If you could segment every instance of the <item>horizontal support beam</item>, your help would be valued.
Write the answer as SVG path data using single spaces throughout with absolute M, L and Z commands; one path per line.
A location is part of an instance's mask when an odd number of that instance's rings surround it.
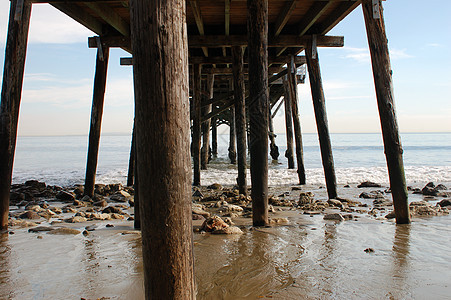
M 190 48 L 194 48 L 211 47 L 216 48 L 236 46 L 247 46 L 247 35 L 233 35 L 229 36 L 223 35 L 214 35 L 202 36 L 196 35 L 188 37 L 188 43 Z M 309 36 L 304 36 L 300 37 L 295 35 L 282 35 L 280 36 L 274 37 L 269 40 L 269 47 L 304 47 L 310 43 L 313 37 Z M 111 36 L 109 37 L 106 36 L 101 38 L 103 46 L 112 48 L 117 47 L 130 49 L 130 38 L 124 37 Z M 317 38 L 317 47 L 344 47 L 344 36 L 327 36 L 319 35 Z M 95 37 L 88 37 L 88 47 L 93 48 L 97 47 Z
M 231 56 L 227 56 L 223 57 L 224 56 L 212 57 L 202 57 L 189 57 L 189 64 L 232 64 L 233 62 Z M 285 64 L 291 61 L 291 56 L 280 56 L 278 57 L 269 57 L 269 63 L 274 64 Z M 305 56 L 294 56 L 294 63 L 299 66 L 305 64 L 306 60 Z M 132 65 L 132 57 L 124 57 L 120 59 L 120 65 Z M 245 57 L 245 63 L 247 63 L 247 57 Z

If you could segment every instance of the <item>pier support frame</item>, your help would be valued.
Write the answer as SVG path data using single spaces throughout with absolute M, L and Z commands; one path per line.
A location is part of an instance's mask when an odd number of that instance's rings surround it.
M 293 140 L 293 130 L 291 102 L 290 93 L 290 88 L 289 88 L 287 76 L 283 76 L 284 94 L 284 101 L 285 117 L 286 133 L 287 149 L 285 152 L 285 156 L 288 161 L 288 169 L 294 169 L 295 167 L 294 163 Z
M 218 153 L 217 150 L 217 118 L 215 117 L 214 116 L 211 120 L 211 126 L 212 144 L 212 156 L 215 157 L 216 157 Z
M 197 64 L 193 66 L 193 103 L 193 113 L 192 136 L 192 141 L 193 173 L 193 186 L 200 186 L 201 182 L 200 174 L 201 166 L 201 155 L 200 151 L 201 145 L 201 64 Z
M 233 65 L 232 65 L 234 82 L 235 118 L 236 132 L 237 148 L 237 157 L 238 177 L 237 181 L 238 185 L 239 193 L 247 196 L 246 160 L 246 119 L 245 96 L 244 71 L 244 52 L 243 48 L 239 46 L 232 47 Z
M 136 137 L 135 129 L 135 125 L 133 125 L 132 135 L 130 153 L 129 160 L 129 164 L 127 180 L 127 186 L 134 186 L 135 169 L 135 165 L 136 155 L 135 151 L 136 147 L 135 145 Z
M 131 30 L 135 94 L 136 130 L 136 144 L 138 165 L 139 196 L 143 247 L 142 251 L 145 294 L 146 299 L 195 299 L 193 264 L 191 201 L 191 193 L 190 133 L 188 66 L 188 50 L 185 0 L 154 0 L 150 1 L 130 0 Z
M 316 44 L 313 42 L 305 48 L 312 97 L 319 139 L 322 161 L 325 177 L 328 196 L 329 199 L 333 199 L 337 197 L 336 181 L 330 136 L 329 133 L 324 94 L 321 76 L 317 49 Z M 311 40 L 315 40 L 315 36 L 313 36 Z
M 96 66 L 94 82 L 92 106 L 89 138 L 88 147 L 87 162 L 85 179 L 84 194 L 92 198 L 94 196 L 96 172 L 98 159 L 98 155 L 100 140 L 102 119 L 106 86 L 107 74 L 109 55 L 109 47 L 100 47 L 97 49 L 96 62 Z
M 303 148 L 301 128 L 298 105 L 299 101 L 298 102 L 297 86 L 296 69 L 294 63 L 288 64 L 288 69 L 287 78 L 290 95 L 293 121 L 296 149 L 297 171 L 300 185 L 304 185 L 306 182 L 305 170 L 303 156 Z
M 402 155 L 403 153 L 395 111 L 392 74 L 382 6 L 382 1 L 377 1 L 377 9 L 372 5 L 376 5 L 370 0 L 363 0 L 362 5 L 371 57 L 374 81 L 384 144 L 385 155 L 389 174 L 390 186 L 393 199 L 396 222 L 400 224 L 410 223 L 410 219 L 408 201 L 408 197 Z
M 253 226 L 263 226 L 268 224 L 268 128 L 269 106 L 268 83 L 268 54 L 267 50 L 268 42 L 268 0 L 247 0 L 248 16 L 247 24 L 248 28 L 248 49 L 249 57 L 248 61 L 249 69 L 249 104 L 248 104 L 250 124 L 250 142 L 251 170 L 253 222 Z
M 22 90 L 29 26 L 31 11 L 31 1 L 24 0 L 22 5 L 17 4 L 21 1 L 11 0 L 10 5 L 10 11 L 8 29 L 5 53 L 4 70 L 1 94 L 0 115 L 0 231 L 6 230 L 8 226 L 10 191 L 12 179 L 13 166 L 16 143 L 19 112 Z

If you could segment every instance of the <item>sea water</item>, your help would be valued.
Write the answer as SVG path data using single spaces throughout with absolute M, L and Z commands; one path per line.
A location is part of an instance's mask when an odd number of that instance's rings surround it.
M 35 136 L 31 137 L 21 136 L 17 141 L 12 183 L 20 183 L 30 179 L 35 179 L 54 185 L 66 186 L 84 183 L 88 136 Z M 352 184 L 367 180 L 388 184 L 388 176 L 381 133 L 363 134 L 330 134 L 336 174 L 338 184 Z M 407 184 L 422 184 L 431 181 L 438 183 L 451 183 L 451 133 L 405 133 L 401 135 Z M 110 135 L 106 134 L 101 136 L 96 182 L 101 183 L 125 183 L 127 178 L 131 139 L 131 135 Z M 228 135 L 218 135 L 218 156 L 213 159 L 206 170 L 201 172 L 202 184 L 207 185 L 215 182 L 231 185 L 235 184 L 237 175 L 236 165 L 230 165 L 228 158 Z M 303 134 L 303 149 L 307 180 L 307 184 L 325 184 L 317 134 Z M 295 184 L 298 182 L 296 170 L 287 170 L 287 160 L 284 155 L 286 148 L 286 138 L 284 134 L 277 134 L 276 141 L 280 153 L 278 161 L 273 161 L 269 156 L 269 185 Z

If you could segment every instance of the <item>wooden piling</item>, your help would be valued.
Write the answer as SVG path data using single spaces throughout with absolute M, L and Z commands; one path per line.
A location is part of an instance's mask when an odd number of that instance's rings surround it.
M 129 186 L 129 187 L 134 185 L 135 169 L 135 157 L 136 159 L 135 150 L 135 125 L 133 125 L 132 137 L 131 142 L 130 154 L 129 159 L 129 164 L 127 180 L 127 186 Z
M 287 149 L 285 153 L 285 157 L 287 158 L 288 162 L 288 169 L 295 169 L 294 163 L 293 144 L 293 130 L 291 102 L 290 93 L 290 89 L 288 83 L 287 76 L 283 76 L 284 94 L 284 99 L 285 119 L 286 131 Z
M 237 157 L 238 177 L 237 181 L 238 185 L 239 193 L 247 196 L 246 160 L 247 153 L 246 150 L 246 122 L 245 99 L 244 69 L 244 53 L 243 48 L 239 46 L 232 47 L 233 65 L 232 64 L 234 84 L 235 112 L 236 138 L 237 142 Z
M 201 160 L 201 169 L 206 170 L 209 159 L 210 145 L 210 134 L 211 118 L 202 123 L 202 137 Z M 208 74 L 206 84 L 206 90 L 209 96 L 209 100 L 213 98 L 214 76 L 213 74 Z M 211 103 L 203 111 L 202 115 L 205 115 L 211 112 Z
M 6 230 L 8 226 L 9 205 L 13 166 L 16 142 L 18 121 L 26 54 L 31 8 L 31 1 L 25 0 L 22 7 L 18 7 L 18 0 L 11 0 L 10 5 L 10 11 L 7 38 L 5 51 L 3 80 L 1 93 L 0 116 L 0 231 Z M 17 12 L 18 20 L 15 20 L 16 10 L 21 8 L 23 13 Z
M 288 64 L 288 72 L 287 77 L 290 94 L 292 113 L 294 131 L 296 150 L 297 172 L 300 185 L 304 185 L 306 182 L 305 170 L 303 156 L 303 148 L 302 139 L 301 126 L 299 116 L 297 87 L 297 83 L 296 72 L 294 64 Z
M 94 82 L 92 106 L 89 138 L 85 181 L 84 194 L 92 198 L 94 195 L 96 171 L 97 167 L 101 130 L 101 125 L 103 112 L 106 84 L 109 54 L 109 47 L 97 48 L 96 62 L 96 66 Z
M 395 111 L 392 74 L 382 6 L 382 1 L 375 2 L 370 0 L 363 0 L 362 5 L 371 57 L 374 81 L 384 144 L 384 150 L 389 174 L 390 186 L 394 204 L 395 217 L 398 224 L 405 224 L 410 223 L 410 219 L 408 201 L 408 197 L 402 155 L 403 153 Z
M 268 224 L 268 119 L 269 115 L 268 82 L 268 55 L 267 51 L 268 39 L 268 0 L 247 0 L 248 16 L 247 22 L 248 34 L 248 44 L 249 86 L 249 102 L 248 107 L 249 111 L 250 133 L 251 177 L 252 188 L 251 193 L 252 198 L 253 220 L 253 226 L 263 226 Z
M 271 111 L 269 111 L 269 115 L 268 119 L 269 123 L 269 131 L 270 149 L 270 156 L 271 156 L 273 160 L 278 160 L 279 152 L 278 148 L 276 144 L 275 139 L 276 136 L 274 132 L 273 120 L 272 118 Z
M 215 117 L 214 116 L 211 120 L 211 125 L 212 143 L 212 154 L 215 158 L 216 157 L 218 153 L 217 150 L 217 118 Z
M 191 199 L 191 168 L 189 143 L 190 128 L 188 74 L 188 51 L 185 0 L 156 0 L 150 1 L 130 0 L 131 30 L 135 94 L 136 120 L 136 142 L 138 165 L 139 196 L 143 246 L 142 251 L 145 294 L 146 299 L 195 299 L 193 265 Z
M 234 107 L 230 107 L 230 117 L 229 136 L 229 140 L 228 155 L 231 164 L 236 164 L 236 147 L 235 128 L 235 111 Z
M 139 185 L 138 170 L 137 172 L 138 166 L 138 160 L 136 150 L 136 143 L 134 147 L 133 147 L 135 152 L 134 157 L 135 157 L 134 164 L 134 179 L 135 177 L 133 188 L 134 186 L 134 228 L 137 229 L 141 229 L 141 218 L 140 211 L 139 190 Z
M 331 143 L 328 126 L 324 94 L 323 89 L 317 49 L 315 43 L 310 43 L 305 49 L 307 61 L 311 91 L 319 139 L 323 167 L 325 175 L 326 185 L 329 199 L 333 199 L 337 197 L 336 182 L 332 152 L 332 148 Z
M 193 66 L 194 73 L 193 78 L 193 112 L 192 136 L 192 146 L 193 168 L 193 186 L 200 186 L 201 182 L 200 175 L 200 163 L 201 155 L 200 151 L 201 143 L 201 64 L 197 64 Z

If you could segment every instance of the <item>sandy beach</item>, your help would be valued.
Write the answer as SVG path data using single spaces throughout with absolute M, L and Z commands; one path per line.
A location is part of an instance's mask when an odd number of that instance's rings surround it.
M 411 225 L 396 225 L 393 220 L 384 218 L 392 209 L 388 206 L 376 207 L 374 199 L 358 198 L 364 192 L 381 191 L 384 199 L 390 200 L 391 195 L 385 193 L 386 187 L 375 188 L 339 187 L 339 194 L 346 205 L 339 207 L 327 203 L 326 190 L 320 186 L 274 186 L 270 188 L 271 201 L 279 201 L 271 209 L 272 226 L 265 228 L 252 228 L 247 201 L 239 203 L 238 197 L 233 196 L 233 188 L 218 186 L 217 190 L 204 187 L 193 191 L 193 212 L 198 209 L 211 215 L 218 215 L 240 229 L 242 233 L 228 235 L 205 232 L 202 227 L 205 218 L 193 217 L 195 271 L 198 299 L 442 299 L 447 299 L 451 291 L 448 279 L 451 275 L 449 256 L 451 218 L 445 206 L 437 216 L 415 216 Z M 79 202 L 46 199 L 48 207 L 66 208 L 69 203 L 73 210 L 34 220 L 18 219 L 10 229 L 9 234 L 3 234 L 0 244 L 0 299 L 69 299 L 108 299 L 143 299 L 143 285 L 140 232 L 133 229 L 133 210 L 127 201 L 110 196 L 105 198 L 108 207 L 117 207 L 116 217 L 112 211 L 106 220 L 88 220 L 99 218 L 106 207 L 84 206 Z M 409 191 L 409 202 L 425 202 L 433 209 L 446 193 L 439 196 L 429 196 Z M 309 192 L 314 194 L 312 202 L 325 208 L 310 211 L 299 205 L 300 195 Z M 77 230 L 68 234 L 53 234 L 49 231 L 28 232 L 37 226 L 51 228 L 68 228 Z M 338 214 L 345 216 L 344 220 L 324 220 L 327 214 Z M 11 206 L 11 213 L 16 216 L 23 211 L 23 207 Z M 86 216 L 74 224 L 67 221 L 75 216 L 82 216 Z

